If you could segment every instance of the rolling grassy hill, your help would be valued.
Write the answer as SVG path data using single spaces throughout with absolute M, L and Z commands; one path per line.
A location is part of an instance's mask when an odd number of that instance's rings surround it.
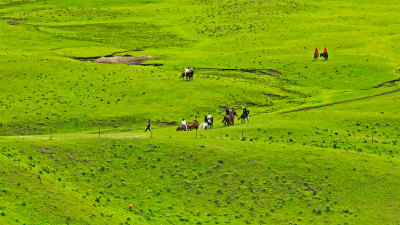
M 399 45 L 400 3 L 390 0 L 383 3 L 374 1 L 260 0 L 208 0 L 66 1 L 0 0 L 0 214 L 0 224 L 313 224 L 400 224 L 399 161 L 399 95 L 397 83 L 400 71 Z M 183 119 L 202 118 L 209 112 L 215 117 L 215 128 L 207 131 L 175 132 L 176 126 Z M 246 105 L 251 111 L 250 123 L 223 127 L 220 121 L 226 107 L 239 109 Z M 157 57 L 138 65 L 105 64 L 92 62 L 97 57 L 125 55 Z M 329 49 L 329 61 L 311 59 L 315 47 Z M 178 78 L 186 66 L 194 67 L 194 81 L 184 81 Z M 153 134 L 143 133 L 147 119 L 153 120 Z M 51 141 L 48 134 L 50 129 L 54 132 Z M 102 130 L 100 139 L 97 132 L 100 126 Z M 128 211 L 131 203 L 134 211 Z

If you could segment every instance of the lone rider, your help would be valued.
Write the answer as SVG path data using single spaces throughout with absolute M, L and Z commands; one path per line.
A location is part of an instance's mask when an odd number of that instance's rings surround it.
M 324 53 L 328 54 L 327 53 L 327 48 L 325 46 L 324 51 Z
M 226 115 L 230 115 L 230 110 L 228 109 L 226 109 Z
M 184 118 L 183 117 L 182 124 L 185 128 L 186 131 L 187 129 L 187 124 Z

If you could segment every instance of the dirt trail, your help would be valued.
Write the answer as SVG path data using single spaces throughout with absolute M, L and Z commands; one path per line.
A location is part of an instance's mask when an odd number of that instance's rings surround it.
M 112 56 L 110 57 L 101 57 L 95 60 L 94 62 L 98 63 L 117 64 L 136 65 L 140 64 L 145 61 L 149 60 L 153 60 L 157 59 L 150 56 L 136 56 L 138 57 L 130 56 Z
M 360 98 L 353 99 L 336 102 L 324 105 L 316 106 L 301 108 L 299 109 L 282 112 L 280 114 L 292 113 L 295 112 L 306 111 L 314 109 L 326 107 L 340 104 L 344 103 L 357 101 L 371 98 L 385 95 L 397 92 L 400 92 L 400 89 L 396 89 L 391 91 L 378 94 L 373 95 Z
M 258 73 L 270 75 L 276 76 L 283 75 L 279 71 L 271 69 L 240 69 L 222 68 L 196 68 L 196 70 L 210 70 L 227 71 L 234 71 L 243 72 L 254 73 Z

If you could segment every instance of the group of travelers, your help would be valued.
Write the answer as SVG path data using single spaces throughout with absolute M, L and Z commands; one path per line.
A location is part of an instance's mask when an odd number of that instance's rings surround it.
M 186 77 L 188 73 L 189 74 L 191 72 L 193 72 L 193 68 L 191 67 L 186 67 L 185 69 L 185 73 Z
M 203 126 L 203 125 L 210 130 L 213 125 L 213 121 L 214 123 L 213 117 L 209 112 L 204 118 L 204 123 L 200 125 Z M 231 109 L 226 109 L 226 115 L 231 116 L 233 119 L 233 121 L 236 115 L 237 115 L 233 108 Z M 187 131 L 188 130 L 188 124 L 187 122 L 183 117 L 182 122 L 182 129 Z M 243 112 L 242 117 L 244 118 L 248 118 L 249 114 L 249 110 L 246 109 L 246 107 L 243 107 Z M 151 127 L 151 123 L 150 118 L 147 123 L 147 127 L 145 131 L 146 133 L 149 129 L 150 132 L 152 132 Z M 197 126 L 195 128 L 196 130 L 199 124 L 199 123 L 196 116 L 193 120 L 193 125 Z M 192 127 L 190 130 L 193 129 Z
M 186 129 L 184 130 L 188 130 L 187 123 L 187 122 L 183 117 L 182 124 L 182 126 Z M 193 122 L 193 124 L 197 125 L 196 124 L 198 125 L 200 123 L 197 121 L 197 117 L 194 117 Z

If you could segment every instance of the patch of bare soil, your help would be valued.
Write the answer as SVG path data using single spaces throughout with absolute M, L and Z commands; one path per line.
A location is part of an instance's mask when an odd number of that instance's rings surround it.
M 259 73 L 264 74 L 271 75 L 275 76 L 282 75 L 282 73 L 276 70 L 270 69 L 239 69 L 221 68 L 195 68 L 198 70 L 210 70 L 227 71 L 236 71 L 240 72 L 255 73 Z
M 7 21 L 7 23 L 12 25 L 16 25 L 24 20 L 23 18 L 14 18 L 9 17 L 5 18 L 1 18 L 6 21 Z
M 177 121 L 168 122 L 166 121 L 158 121 L 154 122 L 155 124 L 160 125 L 161 124 L 163 126 L 167 126 L 176 125 L 177 123 Z
M 112 56 L 110 57 L 103 57 L 97 58 L 94 62 L 100 63 L 115 64 L 116 64 L 137 65 L 143 63 L 144 61 L 151 60 L 157 60 L 157 58 L 154 58 L 150 56 Z
M 265 92 L 261 93 L 265 96 L 272 97 L 270 98 L 276 97 L 280 97 L 282 96 L 270 93 L 263 93 Z

